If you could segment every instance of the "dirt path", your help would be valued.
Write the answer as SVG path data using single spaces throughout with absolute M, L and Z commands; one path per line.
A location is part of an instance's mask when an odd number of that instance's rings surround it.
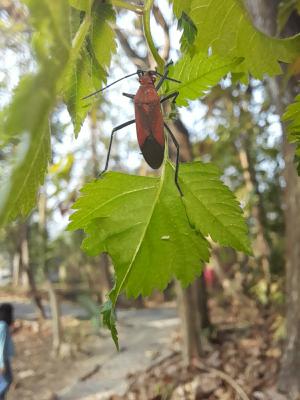
M 15 382 L 14 388 L 9 393 L 8 400 L 83 400 L 108 399 L 112 395 L 122 396 L 128 389 L 128 376 L 143 370 L 160 361 L 174 351 L 174 340 L 177 336 L 179 321 L 174 307 L 169 307 L 146 309 L 119 310 L 117 315 L 121 352 L 117 352 L 107 330 L 102 329 L 98 335 L 93 334 L 90 322 L 82 320 L 86 315 L 85 311 L 78 306 L 67 302 L 62 305 L 64 320 L 66 340 L 72 344 L 73 357 L 69 354 L 62 360 L 51 358 L 51 319 L 40 327 L 36 321 L 35 309 L 31 302 L 25 299 L 7 298 L 5 300 L 14 304 L 17 323 L 21 326 L 14 336 L 16 347 L 16 356 L 13 363 Z
M 174 309 L 162 308 L 157 309 L 135 310 L 119 311 L 119 330 L 121 347 L 121 351 L 117 353 L 109 337 L 104 338 L 94 348 L 92 359 L 88 360 L 91 376 L 85 380 L 78 380 L 58 394 L 58 398 L 62 400 L 86 400 L 107 399 L 114 395 L 122 396 L 126 391 L 128 387 L 128 382 L 127 378 L 129 375 L 145 369 L 155 363 L 171 354 L 174 350 L 174 346 L 171 346 L 172 338 L 175 336 L 179 321 L 177 317 Z
M 165 306 L 159 308 L 118 311 L 118 325 L 120 337 L 121 351 L 117 353 L 108 332 L 102 329 L 99 335 L 93 334 L 90 322 L 77 319 L 73 317 L 80 310 L 75 306 L 66 304 L 64 321 L 66 341 L 76 346 L 72 356 L 57 360 L 51 357 L 51 328 L 49 319 L 38 331 L 38 323 L 34 321 L 20 321 L 20 328 L 14 338 L 17 350 L 17 356 L 14 361 L 14 370 L 16 387 L 9 393 L 8 400 L 43 400 L 152 399 L 165 398 L 194 400 L 196 398 L 211 400 L 231 400 L 238 397 L 232 382 L 236 382 L 247 394 L 251 400 L 286 400 L 275 391 L 281 351 L 277 337 L 280 326 L 280 316 L 272 310 L 258 307 L 251 298 L 234 296 L 229 303 L 210 300 L 210 312 L 214 330 L 213 340 L 205 345 L 203 359 L 206 368 L 185 369 L 179 356 L 175 359 L 167 356 L 180 349 L 179 324 L 175 308 Z M 30 316 L 31 311 L 30 307 L 16 304 L 17 314 L 23 318 Z

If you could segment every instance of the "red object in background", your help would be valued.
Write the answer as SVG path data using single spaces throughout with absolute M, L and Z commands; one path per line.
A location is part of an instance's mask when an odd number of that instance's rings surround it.
M 216 281 L 216 275 L 214 269 L 208 266 L 206 267 L 205 268 L 203 273 L 204 275 L 204 279 L 206 284 L 208 288 L 212 288 L 215 285 Z

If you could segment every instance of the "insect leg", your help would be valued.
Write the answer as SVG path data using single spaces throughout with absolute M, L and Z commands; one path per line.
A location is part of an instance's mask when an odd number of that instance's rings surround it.
M 167 79 L 168 71 L 167 69 L 163 75 L 161 75 L 161 77 L 157 85 L 156 86 L 156 90 L 158 91 L 163 84 L 166 79 Z
M 175 176 L 175 183 L 178 189 L 181 196 L 183 196 L 183 194 L 178 182 L 179 163 L 179 156 L 180 154 L 179 149 L 179 145 L 176 139 L 171 130 L 165 122 L 164 125 L 168 132 L 176 148 L 176 157 Z
M 156 87 L 157 92 L 158 91 L 166 79 L 167 80 L 173 81 L 179 83 L 181 82 L 175 79 L 171 78 L 168 77 L 169 70 L 169 66 L 173 64 L 173 63 L 171 60 L 169 63 L 165 65 L 164 73 L 163 75 L 156 71 L 156 75 L 160 76 L 160 79 Z
M 177 92 L 172 93 L 168 95 L 160 100 L 160 103 L 162 103 L 172 98 L 173 98 L 172 103 L 174 103 L 175 105 L 176 101 L 176 100 L 179 94 L 178 90 Z
M 135 95 L 126 93 L 122 93 L 122 95 L 131 99 L 134 99 Z
M 111 134 L 109 146 L 107 155 L 105 167 L 104 170 L 97 176 L 99 177 L 105 172 L 107 171 L 110 157 L 111 150 L 113 139 L 114 134 L 118 131 L 134 123 L 135 123 L 135 119 L 124 123 L 118 126 L 113 129 Z

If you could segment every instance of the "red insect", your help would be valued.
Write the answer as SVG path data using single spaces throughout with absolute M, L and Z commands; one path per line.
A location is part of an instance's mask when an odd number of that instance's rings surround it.
M 105 167 L 100 176 L 107 170 L 109 161 L 113 138 L 114 134 L 118 131 L 132 124 L 136 123 L 137 137 L 141 151 L 145 160 L 151 168 L 158 169 L 162 164 L 164 157 L 165 144 L 164 127 L 167 130 L 177 150 L 175 176 L 175 183 L 181 195 L 183 194 L 178 183 L 179 155 L 179 145 L 170 129 L 164 121 L 161 106 L 162 103 L 172 98 L 174 104 L 179 93 L 177 91 L 162 98 L 159 96 L 158 91 L 166 79 L 180 83 L 179 81 L 168 77 L 168 67 L 173 63 L 171 62 L 166 65 L 164 74 L 163 75 L 155 71 L 147 71 L 139 70 L 133 74 L 128 75 L 97 91 L 83 98 L 88 98 L 106 89 L 116 83 L 138 73 L 140 86 L 136 94 L 123 93 L 123 95 L 134 100 L 135 118 L 116 127 L 112 130 L 107 157 Z M 161 77 L 156 87 L 155 85 L 157 76 Z

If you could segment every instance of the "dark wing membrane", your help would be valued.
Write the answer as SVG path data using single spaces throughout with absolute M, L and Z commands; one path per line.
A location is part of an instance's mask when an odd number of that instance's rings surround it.
M 162 147 L 155 139 L 153 135 L 149 135 L 144 142 L 143 147 L 142 145 L 141 150 L 145 160 L 151 168 L 156 169 L 158 169 L 161 165 L 163 161 L 164 157 L 164 146 Z
M 136 125 L 138 142 L 143 155 L 146 161 L 154 170 L 161 166 L 164 156 L 164 146 L 165 148 L 163 118 L 159 104 L 136 104 L 135 107 Z

